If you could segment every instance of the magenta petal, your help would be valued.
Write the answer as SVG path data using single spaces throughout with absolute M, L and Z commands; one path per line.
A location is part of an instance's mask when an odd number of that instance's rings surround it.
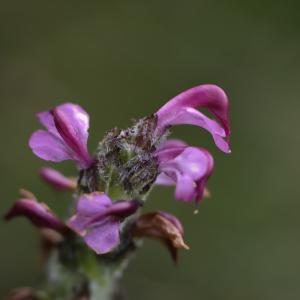
M 64 231 L 66 227 L 58 218 L 49 208 L 46 204 L 37 202 L 35 199 L 21 199 L 15 202 L 15 203 L 8 213 L 6 214 L 5 219 L 8 220 L 18 216 L 23 216 L 28 218 L 34 225 L 38 227 L 49 228 L 58 231 Z
M 88 222 L 87 226 L 100 222 L 108 216 L 114 217 L 121 221 L 127 217 L 135 213 L 140 205 L 138 201 L 133 200 L 131 201 L 117 201 L 115 202 L 104 210 L 98 213 L 95 213 L 93 217 L 91 217 L 89 222 Z
M 71 229 L 84 238 L 88 246 L 100 254 L 107 253 L 119 244 L 119 224 L 127 217 L 135 213 L 139 206 L 139 202 L 134 200 L 130 201 L 120 201 L 112 202 L 106 194 L 98 192 L 95 192 L 90 194 L 84 194 L 78 199 L 76 210 L 76 214 L 68 220 L 67 224 Z
M 228 100 L 226 95 L 223 90 L 216 86 L 207 84 L 208 85 L 201 85 L 190 89 L 181 93 L 169 101 L 162 107 L 156 113 L 158 119 L 157 130 L 163 130 L 172 125 L 181 124 L 187 124 L 196 125 L 204 128 L 211 133 L 217 146 L 223 151 L 227 153 L 230 152 L 229 147 L 224 139 L 229 137 L 230 133 L 230 129 L 228 113 Z M 202 107 L 208 109 L 220 122 L 223 128 L 217 123 L 195 109 Z
M 202 200 L 207 182 L 213 171 L 214 165 L 213 157 L 212 156 L 207 150 L 203 149 L 207 157 L 207 168 L 205 174 L 197 180 L 196 198 L 196 202 L 198 202 Z
M 35 154 L 41 158 L 47 160 L 55 161 L 56 162 L 64 160 L 73 160 L 82 168 L 88 168 L 92 162 L 87 149 L 87 145 L 89 122 L 89 115 L 79 106 L 71 103 L 67 103 L 59 106 L 50 111 L 42 112 L 38 114 L 39 121 L 45 126 L 48 131 L 37 131 L 32 136 L 29 144 Z
M 85 145 L 87 144 L 88 137 L 89 121 L 89 116 L 87 112 L 78 105 L 70 103 L 66 103 L 57 107 L 57 110 L 63 112 L 65 116 L 67 116 L 68 120 L 73 128 L 78 139 L 79 140 Z
M 170 165 L 176 165 L 176 168 L 180 170 L 182 174 L 188 174 L 192 179 L 196 180 L 204 176 L 209 168 L 210 161 L 207 156 L 207 151 L 194 147 L 187 147 L 186 149 L 171 162 L 167 163 Z
M 37 114 L 37 117 L 41 124 L 50 132 L 55 134 L 59 136 L 58 132 L 55 125 L 51 112 L 47 111 L 44 111 Z
M 88 153 L 87 146 L 87 135 L 83 132 L 83 128 L 80 128 L 80 122 L 75 122 L 76 118 L 72 115 L 67 113 L 59 107 L 57 107 L 51 111 L 57 131 L 69 148 L 73 150 L 73 159 L 83 168 L 88 168 L 91 163 L 91 159 Z
M 208 167 L 208 163 L 209 163 L 206 150 L 195 147 L 187 147 L 183 148 L 179 147 L 170 148 L 156 152 L 156 154 L 158 157 L 160 168 L 162 170 L 167 174 L 176 170 L 180 170 L 180 173 L 184 173 L 189 175 L 192 178 L 196 180 L 205 174 Z
M 44 180 L 57 190 L 72 190 L 76 189 L 77 183 L 75 179 L 68 178 L 56 170 L 51 168 L 45 167 L 40 169 L 39 173 L 42 179 Z
M 155 183 L 157 185 L 172 186 L 176 184 L 176 181 L 175 181 L 170 177 L 164 173 L 160 173 L 157 177 Z
M 90 220 L 90 218 L 83 215 L 75 214 L 77 215 L 72 216 L 67 222 L 67 226 L 79 235 L 83 237 L 86 233 L 87 226 Z
M 34 154 L 43 159 L 48 161 L 59 162 L 66 160 L 72 159 L 72 155 L 69 150 L 60 138 L 49 132 L 42 130 L 38 130 L 34 133 L 33 133 L 29 141 L 29 145 L 32 150 Z
M 84 239 L 88 246 L 92 249 L 98 254 L 104 254 L 109 252 L 113 250 L 120 242 L 119 237 L 119 222 L 116 220 L 108 218 L 108 219 L 88 231 L 84 238 Z
M 195 190 L 196 186 L 197 186 L 195 182 L 189 175 L 185 174 L 179 175 L 178 173 L 176 187 L 175 191 L 175 195 L 176 199 L 183 201 L 187 201 L 188 202 L 193 200 L 195 196 Z
M 156 180 L 155 184 L 168 185 L 176 185 L 175 195 L 176 199 L 184 201 L 190 201 L 194 200 L 199 201 L 202 199 L 204 191 L 207 181 L 213 170 L 213 159 L 210 153 L 204 149 L 196 147 L 183 147 L 174 145 L 176 146 L 174 148 L 170 147 L 165 149 L 159 150 L 156 153 L 159 163 L 160 173 Z
M 174 147 L 168 147 L 160 149 L 157 150 L 154 154 L 157 158 L 160 164 L 163 164 L 175 158 L 179 155 L 185 150 L 187 146 L 182 146 L 184 147 L 178 146 Z
M 79 140 L 81 140 L 86 145 L 88 138 L 89 120 L 89 116 L 86 111 L 85 111 L 78 105 L 71 103 L 65 103 L 56 107 L 55 109 L 64 114 L 68 120 L 68 122 L 73 128 L 77 135 Z M 51 111 L 46 111 L 36 114 L 41 124 L 43 125 L 51 132 L 58 134 L 58 132 Z
M 89 227 L 93 226 L 93 219 L 96 217 L 100 218 L 100 221 L 107 217 L 107 213 L 112 205 L 110 198 L 106 194 L 98 192 L 94 192 L 90 194 L 85 194 L 81 195 L 77 203 L 76 208 L 76 214 L 72 217 L 71 217 L 67 223 L 69 227 L 80 235 L 84 236 Z
M 111 200 L 106 194 L 99 192 L 94 192 L 90 194 L 85 194 L 81 195 L 77 203 L 77 207 L 76 207 L 78 215 L 79 214 L 88 217 L 93 217 L 96 215 L 105 211 L 112 205 L 112 201 Z
M 209 173 L 208 175 L 202 178 L 197 182 L 196 195 L 196 203 L 198 203 L 203 199 L 204 195 L 205 188 L 210 175 Z
M 170 125 L 177 125 L 184 124 L 195 125 L 203 128 L 210 132 L 215 142 L 219 149 L 226 153 L 230 153 L 229 145 L 224 139 L 226 136 L 224 129 L 215 121 L 210 119 L 200 112 L 192 108 L 182 108 L 178 113 L 176 117 L 174 114 L 174 120 Z
M 187 145 L 184 141 L 177 139 L 167 139 L 167 140 L 160 144 L 158 148 L 158 150 L 164 150 L 170 148 L 182 147 L 186 147 Z

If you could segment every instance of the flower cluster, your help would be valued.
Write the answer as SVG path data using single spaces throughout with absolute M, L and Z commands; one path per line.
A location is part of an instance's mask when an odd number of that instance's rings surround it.
M 82 238 L 89 247 L 99 254 L 111 252 L 119 245 L 123 228 L 130 225 L 132 238 L 149 237 L 156 238 L 166 243 L 174 259 L 178 248 L 188 248 L 183 240 L 183 230 L 178 218 L 166 213 L 157 212 L 139 216 L 138 211 L 153 185 L 175 186 L 175 198 L 181 201 L 198 203 L 204 198 L 207 182 L 213 171 L 214 163 L 212 155 L 206 149 L 189 145 L 182 141 L 168 138 L 169 130 L 174 125 L 186 124 L 195 125 L 205 129 L 211 134 L 216 145 L 223 152 L 230 153 L 229 141 L 230 131 L 228 112 L 228 100 L 223 90 L 214 85 L 200 85 L 184 92 L 171 99 L 154 114 L 139 120 L 131 127 L 124 130 L 114 129 L 108 132 L 101 142 L 95 154 L 91 155 L 88 150 L 89 115 L 77 104 L 65 103 L 47 111 L 39 113 L 37 117 L 45 129 L 34 132 L 29 141 L 29 145 L 35 155 L 46 161 L 57 162 L 73 160 L 80 171 L 78 180 L 66 177 L 57 171 L 47 167 L 40 169 L 40 176 L 56 189 L 74 191 L 77 198 L 74 208 L 75 212 L 65 221 L 61 221 L 45 204 L 41 203 L 31 194 L 25 193 L 14 205 L 6 216 L 7 220 L 17 216 L 25 216 L 37 227 L 51 229 L 63 235 L 72 232 Z M 205 107 L 215 118 L 213 120 L 196 109 Z

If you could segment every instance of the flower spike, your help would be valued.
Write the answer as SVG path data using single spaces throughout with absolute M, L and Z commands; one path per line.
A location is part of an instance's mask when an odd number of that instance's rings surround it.
M 158 132 L 162 132 L 170 126 L 182 124 L 187 124 L 199 126 L 207 130 L 211 133 L 216 144 L 219 149 L 226 153 L 230 152 L 228 141 L 230 134 L 230 129 L 228 111 L 228 100 L 224 91 L 216 85 L 207 84 L 195 87 L 181 93 L 170 100 L 156 112 L 157 120 L 157 128 Z M 195 108 L 205 108 L 215 116 L 220 123 L 220 124 L 201 113 Z
M 65 103 L 36 115 L 44 128 L 33 133 L 30 138 L 29 145 L 35 155 L 47 161 L 60 162 L 66 160 L 73 160 L 79 168 L 77 180 L 66 177 L 52 168 L 42 168 L 39 173 L 41 178 L 58 190 L 74 190 L 72 200 L 67 211 L 68 217 L 66 221 L 62 221 L 44 204 L 39 202 L 33 194 L 25 190 L 21 190 L 21 196 L 5 216 L 6 221 L 18 216 L 25 216 L 38 228 L 42 239 L 42 258 L 47 261 L 47 280 L 43 285 L 45 292 L 26 288 L 19 290 L 12 294 L 11 300 L 50 298 L 73 299 L 96 299 L 117 296 L 115 286 L 129 260 L 138 248 L 140 238 L 147 237 L 157 239 L 167 247 L 175 263 L 178 257 L 178 249 L 189 249 L 184 240 L 184 230 L 179 220 L 171 214 L 159 211 L 140 215 L 140 209 L 144 204 L 154 185 L 175 186 L 175 199 L 187 202 L 195 202 L 197 207 L 203 198 L 209 195 L 206 184 L 214 169 L 214 159 L 206 149 L 189 145 L 180 140 L 167 139 L 170 126 L 185 124 L 195 125 L 205 129 L 211 134 L 217 147 L 225 153 L 230 153 L 229 145 L 230 129 L 228 113 L 228 99 L 223 90 L 215 85 L 208 84 L 195 87 L 181 93 L 162 106 L 157 112 L 133 121 L 132 126 L 124 129 L 114 128 L 108 131 L 98 144 L 95 154 L 91 157 L 87 148 L 89 124 L 89 115 L 77 104 Z M 206 109 L 213 117 L 209 117 L 196 109 Z M 69 212 L 75 212 L 70 217 Z

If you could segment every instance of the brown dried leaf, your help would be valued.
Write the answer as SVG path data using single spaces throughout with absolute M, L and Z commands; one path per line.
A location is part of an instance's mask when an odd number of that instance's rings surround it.
M 175 262 L 177 261 L 177 249 L 182 248 L 188 250 L 189 248 L 185 243 L 183 239 L 183 233 L 178 226 L 176 226 L 174 222 L 172 222 L 161 213 L 157 212 L 149 213 L 140 216 L 136 222 L 134 232 L 134 236 L 139 237 L 148 237 L 160 240 L 166 245 L 172 257 Z

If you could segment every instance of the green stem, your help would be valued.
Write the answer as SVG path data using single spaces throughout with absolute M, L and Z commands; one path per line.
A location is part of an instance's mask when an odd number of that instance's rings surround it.
M 122 227 L 121 238 L 121 243 L 115 250 L 108 254 L 102 255 L 97 255 L 83 243 L 82 239 L 71 232 L 65 236 L 64 241 L 52 250 L 48 260 L 45 277 L 45 282 L 43 289 L 46 293 L 48 297 L 40 297 L 44 300 L 101 300 L 109 300 L 116 299 L 115 296 L 118 289 L 118 282 L 131 257 L 135 253 L 136 247 L 129 233 L 132 222 L 129 218 Z

